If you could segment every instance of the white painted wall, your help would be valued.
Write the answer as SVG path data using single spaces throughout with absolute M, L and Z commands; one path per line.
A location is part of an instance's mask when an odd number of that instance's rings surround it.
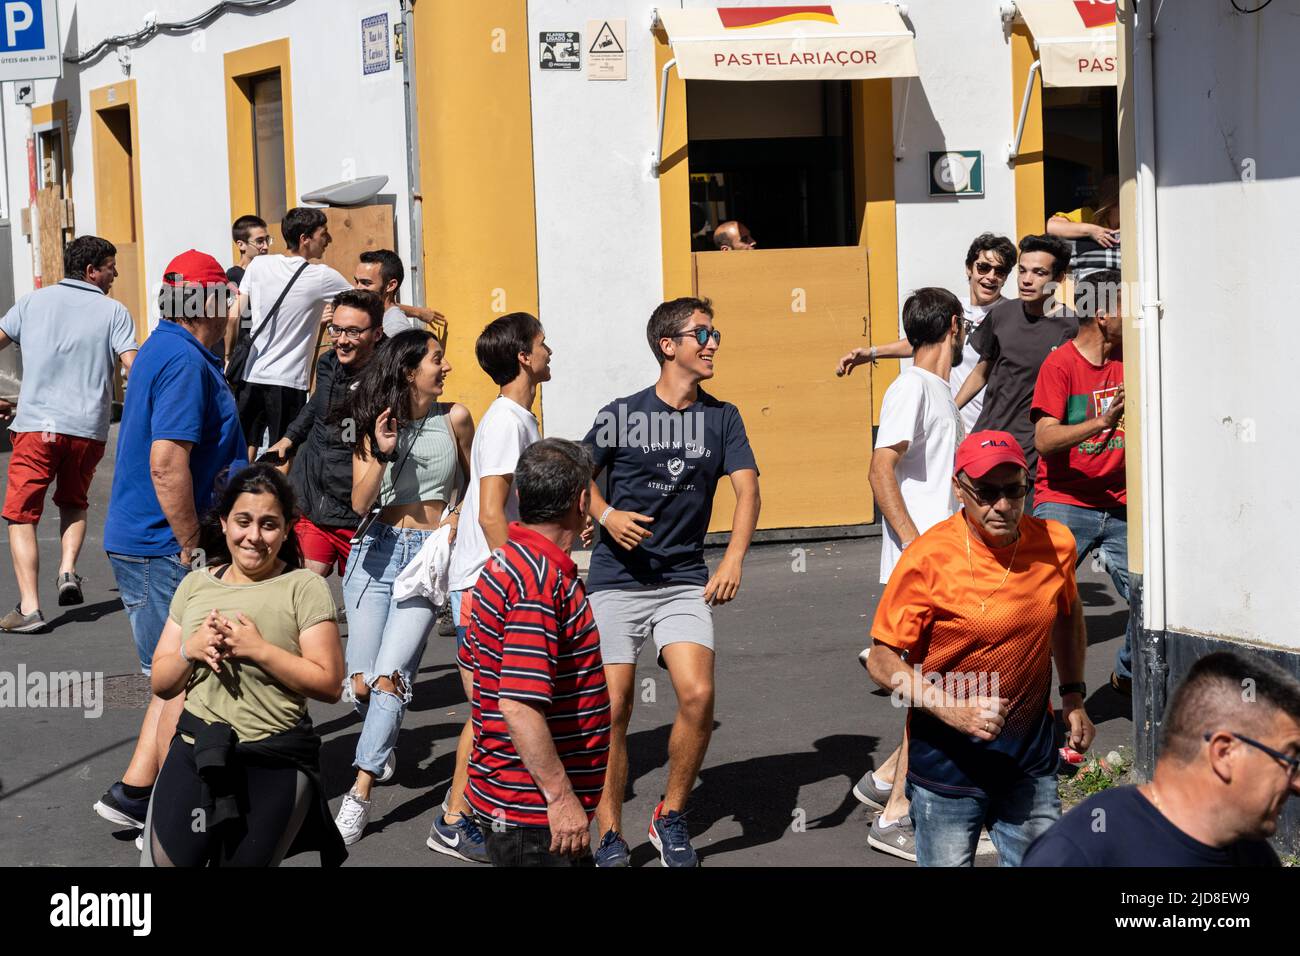
M 230 215 L 223 57 L 226 52 L 290 36 L 296 179 L 299 194 L 349 178 L 385 173 L 390 179 L 383 192 L 397 194 L 398 254 L 409 261 L 408 198 L 401 63 L 374 78 L 362 79 L 360 20 L 371 13 L 389 12 L 391 26 L 399 16 L 397 0 L 364 0 L 345 3 L 300 0 L 256 15 L 225 13 L 202 31 L 180 36 L 158 35 L 132 50 L 131 76 L 137 85 L 146 275 L 150 285 L 158 282 L 169 259 L 190 247 L 207 251 L 225 263 L 230 257 Z M 88 113 L 89 91 L 127 78 L 111 51 L 88 68 L 65 65 L 64 79 L 38 82 L 35 102 L 69 99 L 77 235 L 95 232 L 92 136 Z M 210 0 L 116 0 L 112 3 L 65 0 L 59 6 L 66 53 L 88 49 L 104 37 L 138 30 L 147 11 L 156 10 L 161 22 L 184 20 L 208 9 Z M 28 205 L 24 108 L 13 106 L 12 84 L 4 84 L 5 158 L 9 176 L 9 204 L 15 215 Z M 14 230 L 15 289 L 20 296 L 32 288 L 30 242 Z M 283 251 L 283 239 L 276 235 L 277 251 Z
M 919 78 L 894 80 L 895 148 L 902 147 L 902 158 L 894 164 L 898 246 L 898 283 L 900 308 L 911 290 L 936 285 L 963 296 L 966 292 L 965 255 L 973 237 L 988 230 L 1016 241 L 1014 177 L 1002 154 L 1013 133 L 1010 43 L 1001 21 L 996 0 L 910 0 L 907 21 L 915 32 Z M 934 150 L 983 150 L 985 194 L 982 198 L 930 197 L 928 152 Z M 1014 284 L 1008 285 L 1008 294 L 1015 295 Z
M 1300 24 L 1294 3 L 1276 3 L 1256 16 L 1235 15 L 1228 4 L 1165 4 L 1155 28 L 1156 167 L 1160 294 L 1165 306 L 1162 340 L 1167 625 L 1172 628 L 1300 649 L 1294 611 L 1289 605 L 1300 563 L 1300 494 L 1295 489 L 1300 456 L 1296 426 L 1295 365 L 1300 339 L 1288 280 L 1295 274 L 1294 211 L 1300 207 L 1300 131 L 1295 102 Z M 1254 181 L 1243 181 L 1243 163 L 1249 160 Z
M 530 0 L 528 7 L 535 177 L 540 316 L 554 351 L 554 379 L 581 386 L 543 389 L 543 411 L 548 435 L 582 438 L 603 403 L 646 387 L 658 373 L 643 331 L 650 314 L 662 299 L 663 282 L 658 180 L 650 175 L 649 161 L 657 139 L 656 69 L 650 23 L 654 0 Z M 540 71 L 538 32 L 576 29 L 588 43 L 587 18 L 625 18 L 627 22 L 627 81 L 588 81 L 583 71 Z

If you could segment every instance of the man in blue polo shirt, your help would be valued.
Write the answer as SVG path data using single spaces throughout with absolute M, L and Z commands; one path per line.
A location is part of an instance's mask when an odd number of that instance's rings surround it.
M 593 483 L 590 514 L 603 528 L 593 553 L 587 582 L 598 630 L 613 716 L 607 783 L 597 812 L 598 832 L 604 834 L 595 854 L 598 867 L 628 866 L 630 849 L 622 834 L 622 804 L 627 774 L 626 734 L 633 705 L 636 661 L 647 638 L 653 637 L 661 665 L 668 670 L 679 704 L 669 743 L 669 772 L 664 797 L 651 816 L 648 835 L 666 867 L 698 866 L 683 814 L 713 732 L 714 650 L 712 607 L 732 600 L 739 591 L 743 561 L 756 526 L 760 508 L 758 471 L 738 408 L 708 395 L 699 385 L 712 377 L 721 334 L 713 325 L 713 310 L 708 300 L 681 298 L 660 304 L 649 320 L 646 339 L 661 368 L 656 384 L 604 407 L 584 441 L 592 450 L 596 473 L 608 473 L 608 503 Z M 717 483 L 724 474 L 730 478 L 736 499 L 729 546 L 711 575 L 705 562 L 704 545 Z
M 147 675 L 175 590 L 188 572 L 198 543 L 200 518 L 211 506 L 216 485 L 232 470 L 247 464 L 247 449 L 233 398 L 222 372 L 222 359 L 214 350 L 223 339 L 229 290 L 224 272 L 215 258 L 192 249 L 174 258 L 167 268 L 160 297 L 161 320 L 138 354 L 123 410 L 104 543 L 130 623 L 142 671 Z M 181 705 L 174 705 L 165 719 L 162 699 L 152 698 L 132 760 L 122 781 L 114 784 L 94 808 L 103 817 L 121 825 L 143 827 L 149 794 L 161 762 L 157 742 L 169 743 Z

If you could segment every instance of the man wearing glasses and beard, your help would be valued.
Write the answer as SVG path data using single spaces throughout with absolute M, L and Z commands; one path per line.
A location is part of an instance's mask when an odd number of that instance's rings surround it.
M 1003 866 L 1018 866 L 1030 844 L 1059 818 L 1051 693 L 1053 660 L 1057 670 L 1067 745 L 1086 752 L 1096 732 L 1084 709 L 1086 633 L 1075 578 L 1075 544 L 1064 525 L 1023 514 L 1028 488 L 1026 458 L 1016 438 L 1007 432 L 983 431 L 967 437 L 957 449 L 953 486 L 962 510 L 924 533 L 904 551 L 880 601 L 871 630 L 874 643 L 867 665 L 872 678 L 909 709 L 908 793 L 916 834 L 917 863 L 922 866 L 972 866 L 981 829 L 987 827 Z
M 316 388 L 311 398 L 288 428 L 284 437 L 269 448 L 263 459 L 282 466 L 293 448 L 299 449 L 288 472 L 302 513 L 295 528 L 306 568 L 327 578 L 336 565 L 342 578 L 350 552 L 351 540 L 361 518 L 352 509 L 352 456 L 356 443 L 335 413 L 347 402 L 362 369 L 367 365 L 383 337 L 384 301 L 375 293 L 362 290 L 348 290 L 335 295 L 331 304 L 333 311 L 327 330 L 334 346 L 317 361 Z

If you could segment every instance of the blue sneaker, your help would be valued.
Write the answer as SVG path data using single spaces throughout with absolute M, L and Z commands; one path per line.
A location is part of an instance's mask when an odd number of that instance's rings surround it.
M 653 812 L 649 828 L 649 839 L 660 855 L 662 865 L 666 867 L 697 867 L 699 863 L 697 855 L 691 845 L 684 814 L 673 811 L 663 813 L 663 802 L 661 801 Z
M 630 863 L 630 849 L 627 843 L 618 832 L 611 830 L 604 834 L 594 854 L 596 867 L 628 867 Z
M 148 797 L 133 799 L 127 795 L 123 783 L 119 781 L 113 784 L 93 806 L 96 813 L 104 819 L 120 826 L 129 828 L 144 829 L 149 803 Z
M 436 812 L 426 843 L 430 849 L 468 862 L 485 863 L 490 862 L 484 837 L 480 828 L 473 818 L 461 812 L 457 823 L 445 823 L 443 812 Z

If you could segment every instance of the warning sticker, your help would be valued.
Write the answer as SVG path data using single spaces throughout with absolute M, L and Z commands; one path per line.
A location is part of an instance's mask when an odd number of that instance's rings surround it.
M 592 80 L 626 80 L 626 20 L 588 20 L 587 33 L 594 38 L 587 50 L 587 79 Z
M 540 50 L 539 54 L 540 68 L 544 70 L 579 70 L 581 66 L 581 45 L 580 34 L 575 31 L 548 31 L 539 33 Z

